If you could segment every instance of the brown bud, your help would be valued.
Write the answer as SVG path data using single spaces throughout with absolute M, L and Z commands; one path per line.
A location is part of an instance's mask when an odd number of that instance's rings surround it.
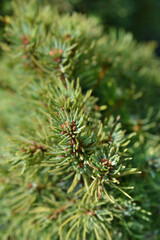
M 91 210 L 90 213 L 91 211 L 92 215 L 96 215 L 96 213 L 95 212 Z
M 68 33 L 65 37 L 66 40 L 70 40 L 71 38 L 71 37 Z
M 31 184 L 30 182 L 27 187 L 28 190 L 32 188 L 33 186 L 32 182 Z
M 62 127 L 63 129 L 68 127 L 68 125 L 66 121 L 64 121 L 66 122 L 62 124 Z
M 98 105 L 94 105 L 94 108 L 97 112 L 99 110 L 99 106 Z
M 49 53 L 49 55 L 53 56 L 54 55 L 57 53 L 57 49 L 53 49 L 55 50 L 51 50 Z
M 60 58 L 56 58 L 56 62 L 59 63 L 60 63 L 62 59 Z
M 22 35 L 21 38 L 23 44 L 25 45 L 29 44 L 29 37 Z
M 101 159 L 101 163 L 105 163 L 109 160 L 106 159 Z
M 76 130 L 76 126 L 72 126 L 71 128 L 73 132 L 74 131 Z
M 83 165 L 83 161 L 80 161 L 79 163 L 79 167 L 82 168 L 83 168 L 84 164 Z
M 31 149 L 36 149 L 36 146 L 31 145 L 30 148 Z
M 76 143 L 74 139 L 71 139 L 70 141 L 72 145 Z
M 137 125 L 133 127 L 133 131 L 137 132 L 141 130 L 141 126 L 139 125 Z
M 59 51 L 60 56 L 61 55 L 63 54 L 63 50 L 61 48 Z

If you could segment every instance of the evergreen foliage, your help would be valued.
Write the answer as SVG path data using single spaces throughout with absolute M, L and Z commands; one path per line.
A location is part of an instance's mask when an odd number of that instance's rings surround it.
M 2 63 L 0 67 L 0 95 L 1 105 L 0 112 L 2 116 L 0 123 L 1 150 L 0 171 L 0 215 L 1 219 L 0 226 L 1 239 L 26 240 L 30 239 L 39 240 L 50 239 L 57 240 L 99 240 L 160 239 L 159 227 L 160 215 L 159 203 L 160 199 L 160 181 L 159 172 L 160 166 L 159 153 L 160 147 L 159 124 L 160 62 L 154 53 L 155 43 L 143 44 L 137 43 L 130 34 L 112 29 L 105 36 L 101 27 L 95 18 L 87 18 L 80 14 L 61 14 L 49 4 L 37 4 L 37 1 L 22 1 L 18 0 L 13 2 L 14 15 L 6 18 L 5 38 L 6 42 L 0 43 L 3 51 Z

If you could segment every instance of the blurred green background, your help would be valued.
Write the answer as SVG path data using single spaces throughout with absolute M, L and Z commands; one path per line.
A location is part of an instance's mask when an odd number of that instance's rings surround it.
M 58 6 L 60 11 L 76 11 L 84 13 L 88 15 L 93 15 L 99 18 L 104 28 L 104 31 L 113 26 L 117 28 L 123 28 L 127 31 L 132 32 L 134 36 L 137 40 L 142 41 L 154 40 L 158 42 L 159 47 L 157 47 L 157 52 L 160 56 L 160 26 L 159 28 L 160 20 L 160 0 L 48 0 L 48 2 L 52 3 Z M 0 15 L 4 16 L 11 13 L 11 0 L 0 0 Z M 4 24 L 2 20 L 0 23 L 0 38 L 2 38 Z M 39 0 L 44 1 L 46 0 Z

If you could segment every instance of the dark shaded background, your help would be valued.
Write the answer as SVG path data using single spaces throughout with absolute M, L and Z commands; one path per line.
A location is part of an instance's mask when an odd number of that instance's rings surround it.
M 113 26 L 117 28 L 123 28 L 127 31 L 132 32 L 134 36 L 137 40 L 142 41 L 155 40 L 160 43 L 160 0 L 94 0 L 96 1 L 90 0 L 80 0 L 74 5 L 74 9 L 81 12 L 89 14 L 93 14 L 99 17 L 104 27 L 105 32 L 109 27 Z M 157 49 L 157 50 L 160 55 L 160 49 Z
M 104 31 L 107 31 L 109 27 L 123 28 L 127 31 L 132 32 L 134 36 L 138 41 L 142 41 L 155 40 L 159 43 L 157 49 L 158 56 L 160 53 L 160 25 L 159 27 L 160 21 L 160 0 L 47 0 L 53 4 L 57 5 L 60 11 L 73 11 L 73 10 L 84 13 L 88 15 L 93 15 L 99 18 L 104 27 Z M 0 0 L 0 15 L 4 16 L 11 13 L 11 0 Z M 0 23 L 0 37 L 2 40 L 2 36 L 4 25 L 3 20 Z M 44 1 L 40 0 L 38 1 Z

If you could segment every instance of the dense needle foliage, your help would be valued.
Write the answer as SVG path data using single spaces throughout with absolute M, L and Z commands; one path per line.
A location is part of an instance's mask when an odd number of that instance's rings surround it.
M 0 44 L 3 52 L 0 69 L 0 98 L 1 102 L 0 137 L 1 148 L 0 155 L 0 192 L 1 196 L 0 209 L 0 229 L 1 239 L 26 240 L 64 240 L 99 240 L 160 239 L 159 229 L 160 213 L 160 182 L 159 171 L 160 167 L 159 152 L 160 148 L 159 127 L 160 62 L 154 53 L 155 43 L 138 44 L 129 33 L 112 29 L 105 36 L 96 19 L 86 17 L 77 13 L 69 14 L 61 14 L 52 6 L 39 4 L 35 1 L 13 1 L 13 7 L 14 13 L 12 17 L 5 17 L 5 41 Z

